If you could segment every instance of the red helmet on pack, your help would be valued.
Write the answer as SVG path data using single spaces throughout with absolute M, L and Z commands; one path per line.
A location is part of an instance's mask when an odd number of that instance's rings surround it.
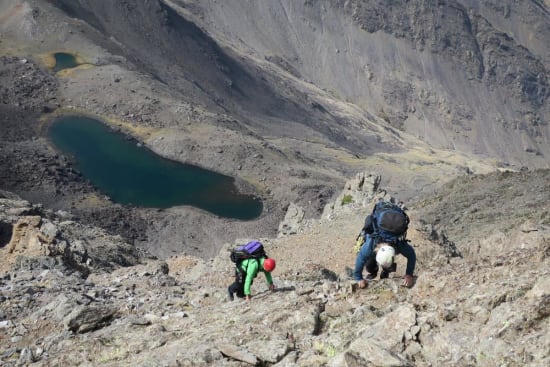
M 266 258 L 264 261 L 263 266 L 264 270 L 268 272 L 270 272 L 274 270 L 276 266 L 276 263 L 274 259 L 270 258 Z

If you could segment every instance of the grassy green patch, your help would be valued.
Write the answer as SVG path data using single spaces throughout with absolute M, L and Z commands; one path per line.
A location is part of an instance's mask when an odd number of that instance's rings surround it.
M 341 204 L 343 205 L 347 205 L 353 202 L 353 198 L 352 195 L 344 195 L 344 198 L 343 196 Z

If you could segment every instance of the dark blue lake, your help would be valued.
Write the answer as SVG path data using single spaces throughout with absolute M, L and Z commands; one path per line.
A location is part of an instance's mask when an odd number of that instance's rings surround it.
M 261 214 L 263 207 L 262 201 L 255 197 L 239 193 L 234 184 L 234 178 L 195 166 L 181 163 L 160 157 L 148 149 L 138 146 L 134 140 L 128 139 L 122 134 L 115 132 L 99 121 L 85 117 L 68 116 L 59 119 L 53 123 L 49 130 L 49 135 L 55 146 L 75 159 L 75 166 L 91 183 L 117 203 L 142 207 L 165 208 L 181 205 L 188 205 L 202 209 L 221 217 L 248 220 L 256 218 Z

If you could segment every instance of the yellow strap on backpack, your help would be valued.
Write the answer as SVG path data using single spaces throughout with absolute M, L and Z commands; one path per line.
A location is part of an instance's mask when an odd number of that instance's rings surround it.
M 364 237 L 361 235 L 359 235 L 356 240 L 355 245 L 353 248 L 353 253 L 355 254 L 359 253 L 360 250 L 364 242 Z

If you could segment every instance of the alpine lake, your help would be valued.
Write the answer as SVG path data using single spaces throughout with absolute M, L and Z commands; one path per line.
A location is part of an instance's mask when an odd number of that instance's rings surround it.
M 220 217 L 244 220 L 251 220 L 261 215 L 263 208 L 262 200 L 254 196 L 239 193 L 236 187 L 234 178 L 211 171 L 189 164 L 185 164 L 164 158 L 137 143 L 134 139 L 129 139 L 124 135 L 113 130 L 98 120 L 81 116 L 65 116 L 54 121 L 48 131 L 49 138 L 57 148 L 74 159 L 76 168 L 98 189 L 116 203 L 148 208 L 167 208 L 176 206 L 187 205 L 202 209 Z
M 66 69 L 73 68 L 79 65 L 75 56 L 75 55 L 68 53 L 62 52 L 58 52 L 53 54 L 53 56 L 55 60 L 55 64 L 53 68 L 52 68 L 54 72 L 57 72 Z

